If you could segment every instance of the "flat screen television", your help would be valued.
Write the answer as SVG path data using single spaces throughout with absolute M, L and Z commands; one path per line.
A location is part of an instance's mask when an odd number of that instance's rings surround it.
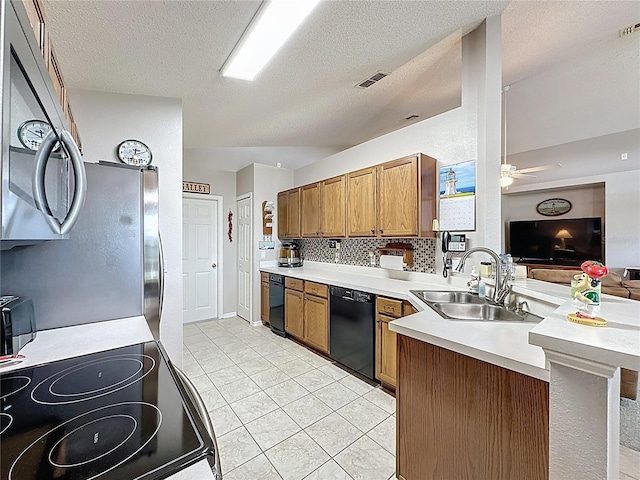
M 530 263 L 539 263 L 563 265 L 579 265 L 586 260 L 595 260 L 604 262 L 604 256 L 602 222 L 602 218 L 576 218 L 574 219 L 561 219 L 526 221 L 515 221 L 509 222 L 509 252 L 515 261 Z

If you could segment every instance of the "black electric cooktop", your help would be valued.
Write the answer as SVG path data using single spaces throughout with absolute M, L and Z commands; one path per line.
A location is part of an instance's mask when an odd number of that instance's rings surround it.
M 177 381 L 156 341 L 139 344 L 0 374 L 0 480 L 92 480 L 162 479 L 213 453 L 213 444 Z

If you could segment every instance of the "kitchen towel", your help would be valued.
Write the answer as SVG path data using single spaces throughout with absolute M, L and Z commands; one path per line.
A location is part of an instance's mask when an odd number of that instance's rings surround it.
M 402 256 L 388 255 L 380 255 L 380 267 L 391 270 L 403 270 L 404 264 Z

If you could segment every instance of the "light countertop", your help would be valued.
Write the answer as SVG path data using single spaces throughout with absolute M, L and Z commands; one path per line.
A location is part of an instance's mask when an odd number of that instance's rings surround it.
M 307 261 L 302 268 L 282 268 L 272 265 L 261 265 L 261 271 L 348 288 L 410 301 L 419 312 L 390 322 L 391 330 L 456 352 L 549 382 L 549 371 L 542 347 L 576 355 L 636 370 L 640 370 L 640 302 L 604 295 L 601 314 L 611 322 L 604 329 L 575 324 L 566 320 L 566 314 L 574 310 L 569 299 L 570 287 L 529 279 L 514 281 L 513 290 L 519 297 L 527 297 L 546 307 L 543 321 L 539 323 L 493 322 L 464 321 L 444 319 L 408 291 L 433 289 L 466 290 L 467 274 L 445 279 L 440 275 L 400 272 L 389 272 L 381 268 L 347 266 Z M 535 305 L 529 309 L 537 314 Z

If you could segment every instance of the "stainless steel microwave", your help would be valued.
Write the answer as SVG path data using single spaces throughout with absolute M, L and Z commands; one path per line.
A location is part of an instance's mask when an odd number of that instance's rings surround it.
M 82 208 L 86 191 L 86 177 L 80 152 L 72 137 L 66 130 L 63 110 L 59 102 L 22 2 L 0 0 L 2 25 L 0 29 L 3 35 L 0 52 L 0 93 L 2 101 L 1 124 L 1 196 L 0 213 L 2 224 L 0 248 L 3 250 L 14 246 L 66 238 Z

